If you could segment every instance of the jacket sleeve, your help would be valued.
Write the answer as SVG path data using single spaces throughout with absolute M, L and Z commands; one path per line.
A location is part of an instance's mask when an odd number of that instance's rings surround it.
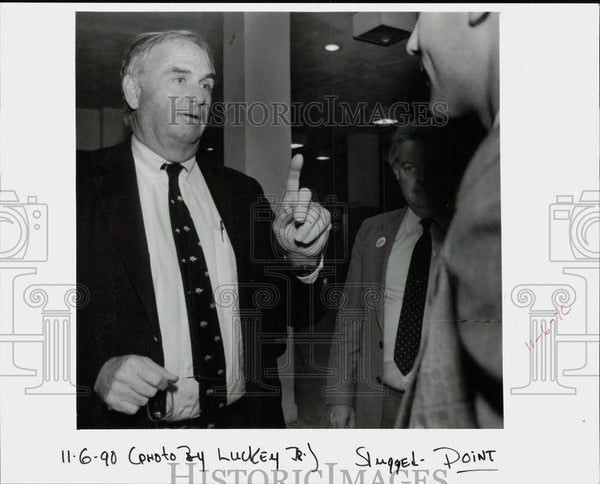
M 353 309 L 358 309 L 362 307 L 363 293 L 363 250 L 366 232 L 364 223 L 359 230 L 353 246 L 350 265 L 344 286 L 340 293 L 330 286 L 329 298 L 338 305 L 335 329 L 330 350 L 329 364 L 330 374 L 327 380 L 327 385 L 324 391 L 327 404 L 343 404 L 354 407 L 357 382 L 357 368 L 362 351 L 361 344 L 363 336 L 365 322 L 358 317 Z

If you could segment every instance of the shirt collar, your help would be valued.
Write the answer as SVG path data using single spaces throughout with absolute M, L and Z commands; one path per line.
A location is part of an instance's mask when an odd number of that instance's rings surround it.
M 135 162 L 136 162 L 144 174 L 154 179 L 160 177 L 162 172 L 161 168 L 167 161 L 145 145 L 133 135 L 132 136 L 131 146 Z M 180 164 L 185 168 L 182 177 L 183 175 L 186 179 L 195 168 L 196 162 L 195 156 Z
M 407 219 L 407 226 L 409 230 L 413 230 L 419 223 L 422 219 L 409 207 L 407 207 L 407 211 L 405 216 Z
M 407 206 L 407 209 L 402 222 L 404 233 L 408 234 L 409 233 L 415 230 L 421 219 L 413 212 L 411 208 Z M 403 235 L 399 233 L 397 236 L 402 237 Z

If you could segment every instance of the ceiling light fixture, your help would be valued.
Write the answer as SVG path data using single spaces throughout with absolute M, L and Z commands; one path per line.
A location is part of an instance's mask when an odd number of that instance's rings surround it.
M 335 52 L 339 50 L 340 50 L 340 46 L 337 44 L 328 44 L 324 46 L 324 49 L 329 52 Z
M 209 151 L 209 152 L 214 150 L 214 148 L 212 147 L 207 147 L 206 150 Z
M 301 148 L 307 145 L 307 138 L 306 134 L 300 132 L 294 131 L 293 133 L 292 131 L 291 144 L 291 148 L 292 150 Z
M 372 111 L 370 111 L 370 123 L 379 127 L 387 127 L 397 125 L 399 124 L 397 117 L 396 109 L 391 109 L 390 106 L 382 105 L 378 102 Z
M 316 157 L 316 160 L 323 161 L 330 160 L 331 158 L 329 156 L 321 155 Z
M 390 126 L 398 123 L 399 122 L 395 119 L 389 118 L 381 118 L 373 120 L 373 124 L 380 126 Z

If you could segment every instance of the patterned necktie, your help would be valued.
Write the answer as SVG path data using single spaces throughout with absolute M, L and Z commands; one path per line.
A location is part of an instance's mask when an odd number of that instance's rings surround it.
M 430 231 L 431 219 L 421 219 L 423 233 L 415 245 L 412 254 L 406 282 L 394 351 L 394 361 L 404 376 L 408 374 L 412 368 L 419 349 L 420 344 L 422 323 L 428 283 L 432 244 Z
M 185 294 L 192 350 L 194 377 L 199 383 L 199 398 L 201 415 L 209 428 L 213 427 L 219 412 L 225 408 L 227 395 L 226 390 L 225 356 L 219 323 L 207 266 L 201 245 L 189 211 L 182 197 L 178 181 L 179 175 L 184 168 L 180 163 L 164 164 L 169 180 L 168 194 L 170 218 Z

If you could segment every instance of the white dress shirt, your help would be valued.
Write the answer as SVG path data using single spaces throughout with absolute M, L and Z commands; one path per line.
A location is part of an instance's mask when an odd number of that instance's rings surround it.
M 410 375 L 402 375 L 394 360 L 394 352 L 398 327 L 405 287 L 413 249 L 423 232 L 423 226 L 419 223 L 421 219 L 408 207 L 396 235 L 387 264 L 385 283 L 384 328 L 383 369 L 383 383 L 397 390 L 403 391 L 406 387 L 407 380 Z M 430 281 L 436 255 L 439 251 L 441 241 L 445 232 L 435 221 L 430 228 L 432 239 L 432 251 L 430 269 Z
M 193 377 L 193 363 L 186 303 L 175 243 L 173 239 L 168 203 L 168 174 L 161 167 L 167 162 L 132 135 L 132 148 L 151 268 L 164 354 L 164 367 L 180 379 L 169 388 L 167 402 L 167 421 L 177 421 L 196 417 L 200 414 L 198 382 Z M 206 261 L 213 291 L 224 348 L 226 365 L 227 399 L 228 405 L 238 400 L 245 392 L 245 379 L 243 371 L 243 347 L 240 320 L 234 317 L 238 310 L 238 285 L 235 253 L 209 189 L 194 157 L 181 164 L 185 169 L 179 174 L 179 186 L 197 231 Z M 323 265 L 322 257 L 315 272 L 298 279 L 304 283 L 314 283 Z
M 180 378 L 169 391 L 167 398 L 167 420 L 174 421 L 197 417 L 200 412 L 199 406 L 198 383 L 192 377 L 194 373 L 186 303 L 175 243 L 173 239 L 168 204 L 168 174 L 161 168 L 166 161 L 132 136 L 132 147 L 151 268 L 164 354 L 164 367 Z M 227 402 L 231 404 L 242 396 L 245 390 L 245 381 L 242 368 L 243 350 L 240 322 L 234 315 L 237 309 L 238 289 L 236 259 L 227 231 L 222 228 L 221 218 L 202 173 L 194 157 L 181 164 L 186 168 L 181 171 L 179 178 L 180 189 L 197 231 L 207 265 L 214 295 L 224 348 L 226 364 Z M 219 297 L 220 290 L 227 290 L 232 297 Z

